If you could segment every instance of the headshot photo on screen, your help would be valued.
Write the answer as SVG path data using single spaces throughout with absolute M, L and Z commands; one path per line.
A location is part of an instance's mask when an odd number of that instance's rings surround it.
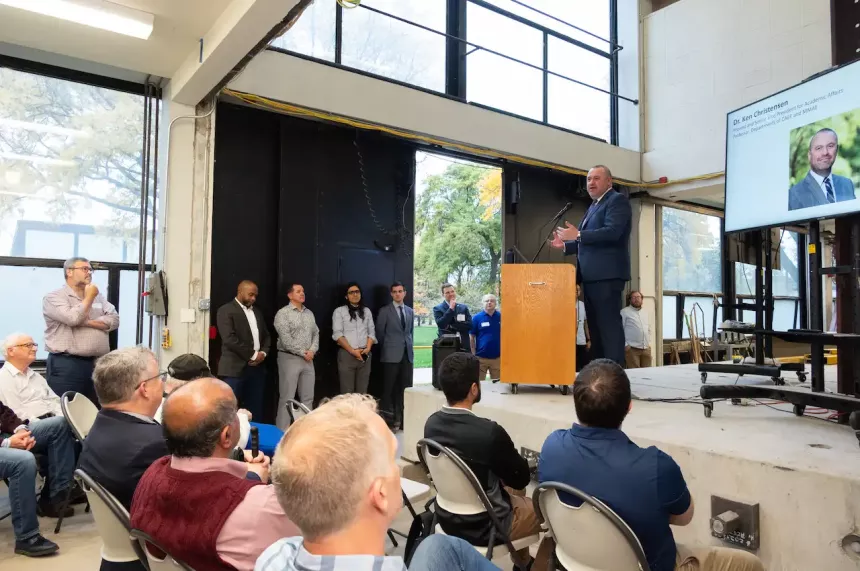
M 790 211 L 810 208 L 856 199 L 856 187 L 860 179 L 860 110 L 854 110 L 793 129 L 790 133 L 789 174 L 788 207 Z

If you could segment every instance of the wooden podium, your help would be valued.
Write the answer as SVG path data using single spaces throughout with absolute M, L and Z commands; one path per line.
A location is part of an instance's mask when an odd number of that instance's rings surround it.
M 504 322 L 501 332 L 501 382 L 510 384 L 515 395 L 519 384 L 560 386 L 562 393 L 566 395 L 576 376 L 576 336 L 577 332 L 575 267 L 570 264 L 503 264 L 501 270 L 501 295 L 504 305 Z

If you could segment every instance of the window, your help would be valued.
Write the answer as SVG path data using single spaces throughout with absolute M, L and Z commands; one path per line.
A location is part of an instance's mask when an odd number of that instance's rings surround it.
M 534 119 L 543 120 L 543 72 L 497 55 L 478 49 L 467 56 L 467 100 Z M 537 66 L 543 66 L 543 34 L 539 31 L 469 2 L 467 7 L 468 41 Z M 473 46 L 468 46 L 467 50 L 473 50 Z
M 1 337 L 17 330 L 32 335 L 40 345 L 37 359 L 46 359 L 42 300 L 45 294 L 63 285 L 62 261 L 73 256 L 82 256 L 100 264 L 92 280 L 120 313 L 120 342 L 124 347 L 135 343 L 137 284 L 141 214 L 142 148 L 144 144 L 144 97 L 138 94 L 0 67 L 0 142 L 0 281 L 0 293 L 9 301 L 0 308 Z M 147 253 L 151 255 L 154 232 L 150 227 L 157 208 L 152 198 L 147 206 L 150 225 Z M 134 278 L 122 282 L 125 297 L 111 294 L 123 269 Z M 93 75 L 87 81 L 99 82 Z M 67 75 L 61 69 L 55 75 Z
M 610 0 L 528 0 L 537 11 L 510 0 L 466 0 L 466 19 L 461 39 L 475 43 L 463 45 L 464 58 L 447 58 L 448 1 L 444 0 L 407 1 L 403 0 L 365 0 L 356 8 L 340 8 L 334 1 L 324 2 L 319 0 L 308 7 L 291 29 L 271 43 L 271 48 L 290 51 L 456 97 L 467 101 L 588 135 L 611 142 L 612 120 L 610 95 L 588 86 L 609 92 L 613 71 L 609 40 L 612 26 Z M 462 77 L 465 68 L 466 91 L 456 81 L 446 84 L 449 78 Z M 566 76 L 586 84 L 572 83 Z M 492 50 L 508 57 L 498 55 L 485 50 Z
M 105 262 L 127 262 L 123 245 L 138 238 L 140 222 L 141 154 L 144 109 L 142 96 L 4 68 L 0 68 L 0 101 L 16 103 L 0 106 L 0 256 L 64 258 L 74 254 Z M 97 251 L 86 251 L 87 244 L 97 246 Z M 137 260 L 136 250 L 130 259 Z
M 664 207 L 662 211 L 663 279 L 663 290 L 692 292 L 715 293 L 721 292 L 721 247 L 719 218 L 699 213 Z
M 610 51 L 608 41 L 610 34 L 610 17 L 609 0 L 526 0 L 528 5 L 552 17 L 548 17 L 528 8 L 509 0 L 489 0 L 489 3 L 515 14 L 603 51 Z M 558 20 L 574 24 L 577 28 L 571 26 Z
M 272 41 L 271 46 L 328 61 L 335 61 L 335 37 L 336 5 L 335 1 L 327 1 L 317 0 L 309 5 L 292 27 L 283 35 Z
M 548 75 L 548 120 L 551 124 L 610 141 L 610 96 L 589 87 L 575 83 L 561 77 Z M 557 38 L 548 37 L 548 69 L 565 76 L 608 91 L 610 90 L 610 60 Z
M 414 85 L 441 92 L 445 92 L 445 75 L 446 39 L 442 36 L 366 9 L 355 8 L 343 10 L 343 42 L 342 61 L 344 65 Z M 405 2 L 401 0 L 365 0 L 363 4 L 444 33 L 446 28 L 446 0 L 423 0 L 419 2 Z
M 677 335 L 677 326 L 676 322 L 677 316 L 677 297 L 672 295 L 664 295 L 662 299 L 662 336 L 667 339 L 674 339 Z
M 780 269 L 772 271 L 772 287 L 774 296 L 798 297 L 799 293 L 798 250 L 798 238 L 795 232 L 783 232 L 780 247 Z M 736 291 L 738 295 L 755 295 L 755 266 L 750 264 L 735 263 L 735 277 Z

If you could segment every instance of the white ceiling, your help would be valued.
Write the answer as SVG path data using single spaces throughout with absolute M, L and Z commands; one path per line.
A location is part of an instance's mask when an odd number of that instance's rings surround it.
M 155 14 L 154 31 L 148 40 L 142 40 L 5 6 L 0 6 L 0 42 L 11 44 L 141 73 L 170 78 L 183 61 L 198 47 L 199 39 L 209 30 L 231 0 L 111 0 L 112 2 Z

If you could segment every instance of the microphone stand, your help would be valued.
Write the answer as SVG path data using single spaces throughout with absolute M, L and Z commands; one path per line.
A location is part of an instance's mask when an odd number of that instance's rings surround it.
M 556 226 L 569 209 L 573 206 L 573 202 L 569 202 L 553 217 L 550 231 L 541 243 L 540 247 L 532 259 L 530 263 L 534 263 L 540 254 L 552 235 L 556 230 Z

